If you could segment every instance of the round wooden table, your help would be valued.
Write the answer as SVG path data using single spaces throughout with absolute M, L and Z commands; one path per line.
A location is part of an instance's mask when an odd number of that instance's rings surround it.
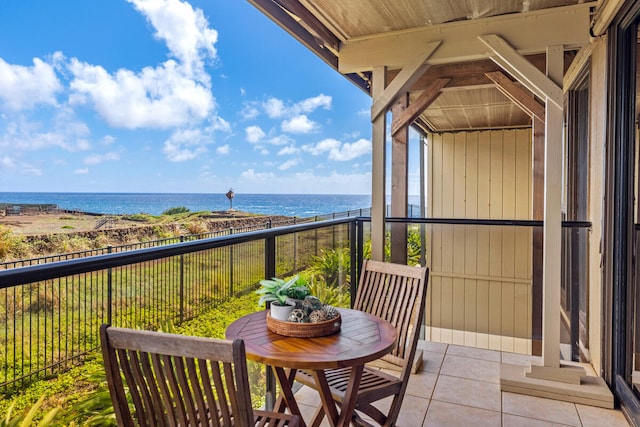
M 292 413 L 301 415 L 291 389 L 297 369 L 312 371 L 318 383 L 320 396 L 324 410 L 332 426 L 348 426 L 355 407 L 355 399 L 365 363 L 375 360 L 390 352 L 396 342 L 396 331 L 390 323 L 377 317 L 361 311 L 348 309 L 339 309 L 342 319 L 341 331 L 324 337 L 302 338 L 290 337 L 272 333 L 266 326 L 266 310 L 249 314 L 233 322 L 226 330 L 226 338 L 231 340 L 239 338 L 244 340 L 247 358 L 271 366 L 281 389 L 276 409 L 282 411 L 287 407 Z M 331 396 L 324 370 L 345 367 L 352 369 L 348 393 L 340 411 Z

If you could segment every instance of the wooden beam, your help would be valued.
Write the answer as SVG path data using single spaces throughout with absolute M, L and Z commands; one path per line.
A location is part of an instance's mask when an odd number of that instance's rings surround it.
M 426 61 L 438 47 L 442 43 L 439 41 L 435 41 L 423 46 L 419 54 L 414 55 L 414 60 L 405 67 L 400 72 L 392 82 L 384 90 L 381 94 L 374 96 L 371 111 L 371 120 L 374 121 L 381 114 L 387 111 L 391 104 L 395 102 L 400 94 L 406 92 L 414 84 L 430 65 Z
M 404 124 L 402 130 L 393 135 L 391 143 L 391 151 L 392 155 L 391 162 L 391 216 L 396 217 L 407 217 L 408 193 L 408 151 L 409 129 L 408 124 Z M 407 264 L 407 225 L 403 223 L 392 223 L 390 227 L 391 233 L 390 239 L 391 257 L 391 262 L 402 264 Z M 402 115 L 409 105 L 409 94 L 407 91 L 392 107 L 392 118 L 394 122 L 397 115 Z
M 428 61 L 433 65 L 456 63 L 486 59 L 486 49 L 476 37 L 485 34 L 500 34 L 514 45 L 519 53 L 526 55 L 544 53 L 547 45 L 554 44 L 561 44 L 568 50 L 579 49 L 589 42 L 590 9 L 596 2 L 588 2 L 583 4 L 551 8 L 525 13 L 517 13 L 479 19 L 467 20 L 382 33 L 348 39 L 341 46 L 339 56 L 339 72 L 346 73 L 372 70 L 375 65 L 383 65 L 390 69 L 401 69 L 407 65 L 424 44 L 437 40 L 443 41 L 443 45 Z
M 485 73 L 488 78 L 493 81 L 498 89 L 513 102 L 517 105 L 530 116 L 533 118 L 534 116 L 544 121 L 545 113 L 545 107 L 534 98 L 533 94 L 524 89 L 511 80 L 503 73 L 499 71 L 494 72 Z
M 247 0 L 265 15 L 271 19 L 318 56 L 336 70 L 338 67 L 338 59 L 337 55 L 319 44 L 317 38 L 315 37 L 280 6 L 275 3 L 271 0 Z
M 449 78 L 451 79 L 443 90 L 447 90 L 459 88 L 470 88 L 478 86 L 489 85 L 493 86 L 493 83 L 486 77 L 485 73 L 503 70 L 500 66 L 490 59 L 453 64 L 432 65 L 414 84 L 410 89 L 411 92 L 423 90 L 430 85 L 432 81 L 441 78 Z M 546 54 L 525 55 L 525 58 L 535 66 L 540 72 L 545 72 L 546 68 Z M 564 58 L 565 73 L 569 73 L 568 69 L 574 64 L 577 59 L 576 51 L 565 51 Z M 399 74 L 399 70 L 387 70 L 387 85 Z
M 594 47 L 594 43 L 590 43 L 581 49 L 580 49 L 568 68 L 565 72 L 562 84 L 563 86 L 563 92 L 566 93 L 570 89 L 589 61 Z
M 501 37 L 495 34 L 490 34 L 477 37 L 491 50 L 490 58 L 498 64 L 506 71 L 538 96 L 546 101 L 552 101 L 561 111 L 563 108 L 563 93 L 561 87 L 548 78 L 529 62 Z M 560 71 L 563 72 L 563 65 L 561 65 Z
M 386 114 L 381 114 L 372 121 L 372 191 L 371 228 L 371 259 L 381 261 L 385 261 L 385 255 L 384 251 L 385 243 L 385 234 L 386 192 L 385 185 L 386 169 Z M 377 67 L 373 69 L 372 82 L 372 95 L 374 99 L 382 94 L 384 90 L 386 69 L 383 67 Z
M 295 15 L 311 29 L 322 42 L 323 45 L 330 47 L 333 51 L 337 52 L 339 49 L 340 40 L 319 20 L 305 7 L 297 0 L 276 0 L 280 5 Z
M 560 317 L 561 295 L 560 286 L 561 280 L 562 238 L 561 222 L 562 216 L 562 199 L 563 123 L 563 107 L 547 101 L 546 106 L 545 135 L 545 181 L 544 204 L 543 271 L 543 343 L 542 354 L 544 367 L 560 368 Z M 561 82 L 563 77 L 561 46 L 549 46 L 547 56 L 547 73 L 551 82 Z
M 450 79 L 446 78 L 434 80 L 431 85 L 425 89 L 421 95 L 412 103 L 408 107 L 404 108 L 402 112 L 396 113 L 392 116 L 392 129 L 391 133 L 394 138 L 396 134 L 409 125 L 430 105 L 435 101 L 440 94 L 441 89 L 445 86 Z

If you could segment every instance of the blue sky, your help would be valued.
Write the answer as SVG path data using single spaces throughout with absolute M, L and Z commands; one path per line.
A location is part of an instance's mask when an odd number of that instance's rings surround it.
M 229 189 L 249 193 L 369 194 L 371 190 L 371 127 L 369 117 L 371 99 L 244 0 L 61 0 L 4 0 L 0 2 L 0 191 L 144 192 L 224 193 Z M 410 193 L 417 194 L 417 165 L 410 164 Z

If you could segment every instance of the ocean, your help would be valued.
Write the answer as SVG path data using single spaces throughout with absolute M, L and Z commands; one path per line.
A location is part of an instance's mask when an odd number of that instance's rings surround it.
M 230 209 L 230 202 L 224 193 L 197 194 L 193 193 L 59 193 L 37 192 L 0 192 L 0 204 L 54 204 L 63 209 L 105 214 L 129 214 L 144 213 L 158 216 L 167 209 L 184 206 L 193 212 L 204 211 L 224 211 Z M 232 206 L 235 210 L 259 214 L 305 217 L 371 208 L 371 195 L 322 195 L 300 194 L 250 194 L 236 193 L 232 201 Z M 418 204 L 418 196 L 412 196 L 409 203 Z

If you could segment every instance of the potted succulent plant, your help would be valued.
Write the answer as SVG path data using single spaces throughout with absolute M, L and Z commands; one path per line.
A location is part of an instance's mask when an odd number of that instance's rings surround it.
M 297 275 L 287 280 L 278 278 L 266 279 L 260 281 L 261 287 L 254 293 L 261 295 L 259 303 L 261 305 L 269 301 L 270 305 L 270 316 L 275 319 L 286 321 L 290 313 L 295 306 L 295 301 L 292 301 L 292 298 L 299 298 L 309 294 L 306 286 L 297 285 L 298 277 Z

